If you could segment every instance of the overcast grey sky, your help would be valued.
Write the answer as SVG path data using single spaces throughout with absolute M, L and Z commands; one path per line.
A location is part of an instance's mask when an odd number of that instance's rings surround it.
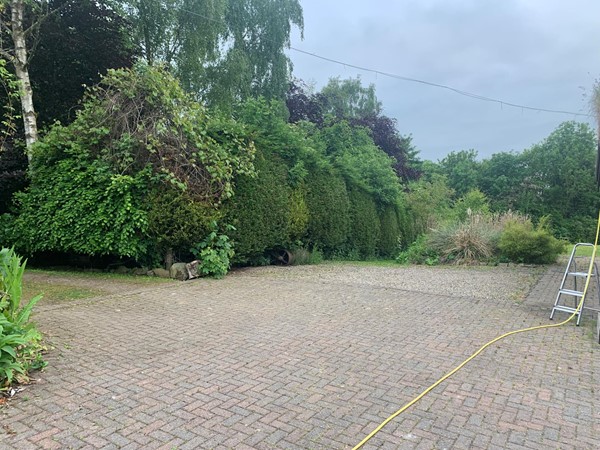
M 510 102 L 542 108 L 589 113 L 589 105 L 583 94 L 589 94 L 595 79 L 600 78 L 600 0 L 300 0 L 304 10 L 304 41 L 295 33 L 292 40 L 293 47 L 358 66 L 446 85 L 465 91 Z M 542 140 L 564 120 L 595 121 L 583 117 L 527 111 L 471 99 L 446 90 L 364 72 L 314 58 L 291 50 L 289 54 L 294 64 L 294 75 L 321 88 L 330 77 L 339 76 L 343 78 L 361 76 L 364 85 L 374 83 L 385 114 L 397 119 L 400 133 L 411 134 L 422 159 L 439 160 L 451 151 L 474 149 L 484 158 L 501 151 L 521 151 Z

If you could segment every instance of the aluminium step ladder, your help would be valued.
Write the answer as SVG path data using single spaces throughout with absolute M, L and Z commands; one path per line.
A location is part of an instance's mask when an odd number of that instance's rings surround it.
M 594 244 L 584 243 L 576 243 L 570 256 L 550 317 L 551 321 L 556 311 L 565 312 L 571 314 L 576 313 L 577 319 L 576 325 L 579 326 L 584 309 L 596 311 L 600 311 L 598 309 L 587 307 L 584 304 L 578 309 L 579 304 L 584 294 L 585 285 L 588 274 L 589 261 L 585 266 L 585 270 L 578 269 L 577 264 L 577 259 L 582 257 L 577 255 L 578 248 L 587 247 L 594 247 Z M 597 295 L 600 295 L 600 283 L 598 273 L 598 267 L 594 260 L 591 276 L 595 281 Z M 566 303 L 569 298 L 572 302 L 572 306 Z

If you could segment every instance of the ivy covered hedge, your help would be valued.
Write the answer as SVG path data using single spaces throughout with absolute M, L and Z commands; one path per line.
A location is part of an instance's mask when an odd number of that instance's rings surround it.
M 141 65 L 131 70 L 111 70 L 99 85 L 88 90 L 77 119 L 67 126 L 54 125 L 35 147 L 29 189 L 14 195 L 13 212 L 0 218 L 0 240 L 28 254 L 52 252 L 129 257 L 143 264 L 169 263 L 173 255 L 212 254 L 213 235 L 233 244 L 218 272 L 231 261 L 238 264 L 259 263 L 276 250 L 302 247 L 321 250 L 326 256 L 349 256 L 363 258 L 394 255 L 403 228 L 398 219 L 401 195 L 400 182 L 393 168 L 393 160 L 374 144 L 367 130 L 339 120 L 319 127 L 309 123 L 288 124 L 283 104 L 254 98 L 238 106 L 234 118 L 210 114 L 184 92 L 173 77 L 161 69 Z
M 253 173 L 254 146 L 242 127 L 231 119 L 209 116 L 204 108 L 185 94 L 175 79 L 163 70 L 140 65 L 135 70 L 111 70 L 100 85 L 88 90 L 82 108 L 75 121 L 66 127 L 57 124 L 37 143 L 30 171 L 30 187 L 15 196 L 15 215 L 3 217 L 0 229 L 5 231 L 0 238 L 29 254 L 45 251 L 128 257 L 145 262 L 156 262 L 174 249 L 187 250 L 206 236 L 209 223 L 220 215 L 219 209 L 222 202 L 233 195 L 235 176 Z

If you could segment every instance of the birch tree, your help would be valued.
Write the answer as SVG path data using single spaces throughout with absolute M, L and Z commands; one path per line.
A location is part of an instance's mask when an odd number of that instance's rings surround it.
M 290 46 L 290 36 L 293 26 L 303 31 L 303 16 L 299 0 L 120 0 L 120 4 L 133 24 L 137 41 L 142 48 L 144 58 L 149 64 L 160 63 L 166 64 L 179 79 L 186 90 L 196 95 L 208 104 L 223 109 L 231 108 L 232 103 L 250 97 L 260 95 L 270 98 L 284 98 L 291 70 L 291 62 L 283 50 Z
M 31 161 L 32 153 L 32 146 L 38 139 L 37 121 L 33 101 L 33 94 L 28 69 L 29 61 L 27 45 L 27 37 L 34 29 L 35 25 L 25 28 L 24 21 L 26 0 L 3 0 L 0 4 L 2 19 L 1 25 L 2 39 L 2 46 L 0 50 L 2 57 L 11 63 L 14 68 L 16 77 L 20 84 L 19 89 L 28 160 Z M 12 45 L 5 46 L 6 36 L 12 41 Z M 45 2 L 41 2 L 37 5 L 42 7 Z

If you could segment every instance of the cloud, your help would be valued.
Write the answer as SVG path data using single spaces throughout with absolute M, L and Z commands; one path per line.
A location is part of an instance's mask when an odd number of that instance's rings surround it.
M 443 0 L 397 1 L 332 1 L 302 0 L 305 16 L 305 41 L 293 40 L 292 46 L 353 64 L 447 85 L 486 96 L 538 107 L 588 113 L 588 109 L 581 96 L 581 86 L 590 89 L 595 78 L 600 76 L 600 60 L 595 40 L 600 4 L 597 0 L 574 0 L 567 2 L 556 0 L 453 1 Z M 378 76 L 291 52 L 295 75 L 314 82 L 321 88 L 331 76 L 352 77 L 360 74 L 365 83 L 374 83 L 387 115 L 397 118 L 402 133 L 411 134 L 423 158 L 436 160 L 453 150 L 475 148 L 484 157 L 498 151 L 521 150 L 545 138 L 561 121 L 574 119 L 570 116 L 522 111 L 461 97 L 448 91 Z

